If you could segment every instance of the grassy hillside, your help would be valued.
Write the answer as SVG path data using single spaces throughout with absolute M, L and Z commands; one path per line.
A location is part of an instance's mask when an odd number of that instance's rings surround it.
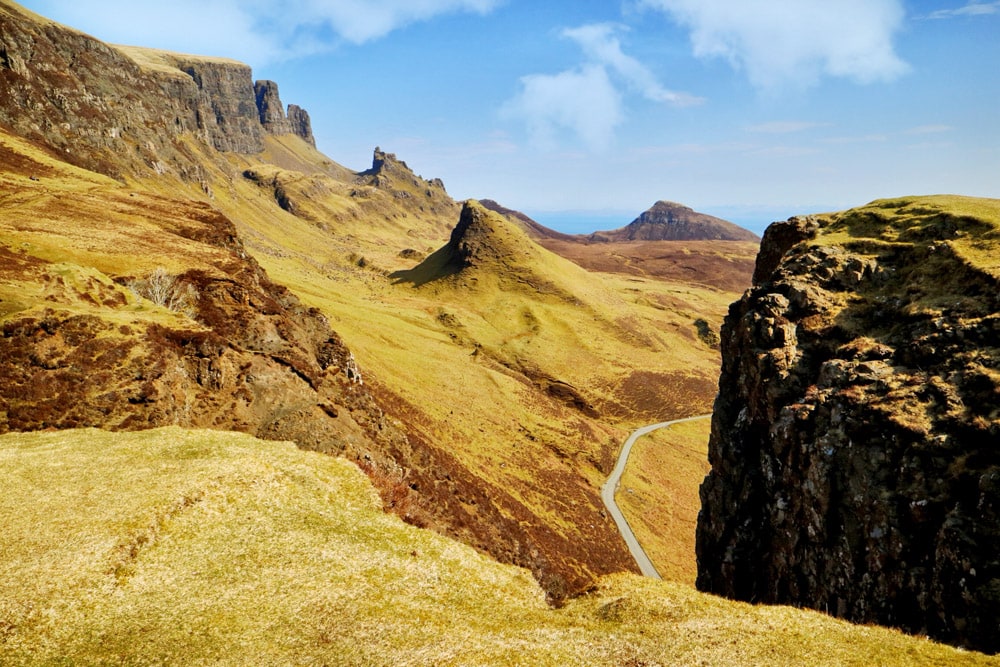
M 702 595 L 687 587 L 622 575 L 603 579 L 595 591 L 556 611 L 547 607 L 543 592 L 526 571 L 498 564 L 469 548 L 382 514 L 377 494 L 359 470 L 345 460 L 299 450 L 293 444 L 260 441 L 244 435 L 170 428 L 138 433 L 110 433 L 92 430 L 0 436 L 0 574 L 0 662 L 6 665 L 87 664 L 573 665 L 706 664 L 957 665 L 994 664 L 998 661 L 878 628 L 852 626 L 813 612 L 751 606 Z
M 62 128 L 64 111 L 46 101 L 99 83 L 106 99 L 136 98 L 136 104 L 115 106 L 118 115 L 141 109 L 144 115 L 119 118 L 96 102 L 70 124 L 86 134 L 35 137 L 36 145 L 4 133 L 0 201 L 0 322 L 18 335 L 6 365 L 18 373 L 18 391 L 8 397 L 7 429 L 73 425 L 121 428 L 170 423 L 250 431 L 356 457 L 377 483 L 386 506 L 417 525 L 432 527 L 509 562 L 531 567 L 555 599 L 590 588 L 596 575 L 632 568 L 630 559 L 597 494 L 628 431 L 638 424 L 707 411 L 715 394 L 719 353 L 698 334 L 700 321 L 717 327 L 735 292 L 706 282 L 584 269 L 535 244 L 502 218 L 491 218 L 478 241 L 485 260 L 441 280 L 405 280 L 445 247 L 461 213 L 439 180 L 422 178 L 392 154 L 375 150 L 371 168 L 357 173 L 336 163 L 296 136 L 264 136 L 261 154 L 220 153 L 184 125 L 157 126 L 157 112 L 174 119 L 170 91 L 186 91 L 192 104 L 206 104 L 172 55 L 144 49 L 107 47 L 11 16 L 11 24 L 48 49 L 46 64 L 52 71 L 86 41 L 96 55 L 83 80 L 33 77 L 32 99 L 48 128 Z M 129 289 L 160 271 L 197 290 L 197 308 L 165 308 Z M 341 386 L 343 365 L 312 349 L 324 322 L 346 346 L 334 345 L 360 367 L 365 387 Z M 310 308 L 310 330 L 274 355 L 273 342 L 298 332 L 299 318 L 279 305 L 281 285 Z M 49 414 L 24 416 L 22 387 L 49 403 Z M 83 317 L 85 332 L 53 334 L 50 319 L 64 323 Z M 128 57 L 130 85 L 101 75 Z M 67 421 L 57 407 L 63 399 L 91 401 Z M 118 177 L 116 181 L 63 164 L 64 155 Z M 150 133 L 111 141 L 118 123 Z M 220 75 L 231 88 L 245 75 L 226 64 Z M 162 380 L 158 392 L 146 391 L 147 366 Z M 30 123 L 9 99 L 5 109 L 26 128 Z M 252 138 L 223 133 L 215 138 L 250 146 Z M 183 57 L 201 68 L 223 67 L 215 60 Z M 31 382 L 34 373 L 60 380 L 51 386 Z M 157 325 L 171 330 L 168 341 L 155 334 Z M 227 231 L 205 242 L 206 228 Z M 373 399 L 358 410 L 361 392 Z M 96 350 L 108 342 L 115 354 Z M 129 410 L 146 415 L 130 422 Z
M 349 183 L 322 155 L 294 137 L 267 138 L 268 153 L 260 158 L 227 157 L 239 173 L 254 172 L 262 177 L 234 179 L 230 191 L 215 190 L 212 202 L 235 221 L 246 243 L 270 275 L 325 314 L 353 352 L 386 409 L 430 455 L 399 462 L 411 471 L 402 505 L 421 524 L 441 527 L 504 558 L 528 564 L 507 547 L 489 547 L 503 536 L 473 535 L 447 515 L 434 491 L 443 476 L 456 474 L 441 459 L 477 477 L 495 509 L 532 534 L 542 523 L 556 534 L 530 537 L 548 560 L 587 541 L 606 546 L 571 556 L 561 575 L 574 591 L 588 586 L 588 572 L 619 569 L 625 561 L 612 524 L 603 516 L 597 493 L 628 430 L 634 425 L 708 411 L 715 392 L 718 352 L 699 338 L 695 320 L 703 318 L 717 326 L 736 292 L 659 277 L 588 271 L 533 243 L 514 225 L 490 214 L 490 226 L 479 241 L 484 258 L 460 273 L 437 277 L 433 265 L 459 221 L 459 207 L 449 208 L 437 186 L 416 177 L 395 159 L 376 177 L 362 175 Z M 260 185 L 279 181 L 292 210 L 275 207 L 274 187 Z M 591 562 L 612 557 L 604 566 Z
M 368 387 L 410 444 L 391 451 L 372 449 L 358 433 L 353 452 L 368 459 L 387 506 L 416 523 L 436 528 L 509 561 L 531 566 L 557 596 L 590 587 L 594 574 L 630 568 L 631 563 L 596 494 L 630 426 L 706 410 L 713 394 L 718 353 L 698 337 L 694 319 L 718 321 L 732 295 L 715 289 L 643 276 L 588 271 L 532 243 L 518 228 L 491 214 L 478 242 L 484 257 L 465 270 L 433 281 L 405 280 L 446 245 L 460 211 L 437 184 L 421 180 L 395 161 L 380 173 L 345 179 L 345 171 L 296 137 L 268 138 L 268 153 L 258 158 L 218 155 L 192 141 L 189 150 L 204 150 L 205 185 L 162 177 L 129 186 L 66 164 L 22 139 L 0 134 L 2 173 L 0 312 L 8 323 L 27 318 L 94 316 L 103 324 L 100 339 L 129 352 L 127 363 L 134 366 L 154 352 L 135 333 L 155 324 L 179 330 L 208 330 L 191 312 L 158 306 L 127 287 L 134 280 L 161 270 L 170 276 L 193 275 L 226 283 L 235 267 L 229 240 L 205 243 L 202 221 L 223 211 L 236 226 L 241 244 L 261 262 L 271 278 L 292 288 L 307 305 L 320 309 L 356 356 Z M 86 386 L 118 415 L 107 422 L 78 417 L 73 423 L 118 426 L 128 407 L 94 375 Z M 397 206 L 418 196 L 429 198 L 423 209 Z M 342 451 L 317 441 L 311 447 Z M 262 408 L 280 418 L 281 407 Z M 278 205 L 279 189 L 289 210 Z M 218 416 L 195 422 L 207 426 Z
M 699 487 L 709 469 L 707 454 L 711 423 L 709 418 L 675 425 L 649 433 L 634 444 L 616 496 L 616 501 L 653 564 L 664 579 L 693 585 L 697 574 L 696 563 L 694 558 L 696 519 L 700 508 Z

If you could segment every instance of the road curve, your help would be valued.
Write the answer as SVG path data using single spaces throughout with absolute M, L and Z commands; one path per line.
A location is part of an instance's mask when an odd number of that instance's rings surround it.
M 604 503 L 615 522 L 632 555 L 644 576 L 660 579 L 661 577 L 635 536 L 630 526 L 615 501 L 615 496 L 631 450 L 637 439 L 655 430 L 668 427 L 674 424 L 709 418 L 709 414 L 679 419 L 648 425 L 635 430 L 627 439 L 620 453 L 616 464 L 610 476 L 601 489 L 601 496 Z

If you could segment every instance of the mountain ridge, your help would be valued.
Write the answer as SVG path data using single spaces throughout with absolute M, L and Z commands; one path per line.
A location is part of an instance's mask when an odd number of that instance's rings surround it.
M 3 457 L 26 456 L 4 520 L 39 516 L 22 524 L 10 550 L 23 568 L 0 584 L 0 652 L 66 661 L 69 638 L 79 660 L 213 660 L 335 646 L 365 665 L 375 654 L 389 664 L 429 655 L 462 660 L 464 651 L 440 640 L 485 635 L 497 641 L 481 649 L 484 663 L 556 635 L 548 624 L 568 607 L 573 650 L 596 651 L 594 662 L 655 662 L 680 645 L 676 661 L 739 659 L 750 634 L 766 646 L 748 655 L 800 664 L 805 656 L 854 654 L 858 640 L 873 634 L 895 647 L 890 631 L 834 626 L 836 639 L 802 648 L 769 640 L 778 629 L 811 641 L 814 616 L 781 609 L 775 617 L 750 610 L 749 619 L 730 624 L 735 608 L 680 586 L 659 585 L 625 576 L 635 568 L 597 495 L 624 437 L 635 425 L 706 412 L 718 390 L 719 352 L 710 335 L 750 276 L 745 256 L 754 243 L 733 241 L 604 242 L 599 253 L 571 263 L 476 204 L 453 202 L 438 179 L 424 179 L 391 153 L 373 154 L 372 169 L 355 173 L 323 155 L 301 134 L 267 131 L 287 127 L 290 114 L 262 113 L 251 73 L 243 64 L 198 56 L 148 55 L 141 64 L 123 52 L 0 1 L 0 421 L 5 429 L 62 429 L 44 434 L 7 433 Z M 231 452 L 226 442 L 263 451 L 272 448 L 225 432 L 234 429 L 349 458 L 377 488 L 350 482 L 342 498 L 336 487 L 355 468 L 344 462 L 294 456 L 254 468 L 254 474 L 187 476 L 197 459 L 209 469 Z M 678 581 L 691 583 L 697 490 L 692 485 L 663 494 L 644 482 L 640 493 L 655 507 L 668 503 L 678 528 L 665 528 L 663 556 Z M 144 504 L 141 515 L 123 511 L 121 524 L 105 534 L 80 509 L 101 500 Z M 442 250 L 458 270 L 419 284 L 397 278 Z M 337 507 L 373 505 L 473 548 Z M 98 487 L 109 477 L 95 462 L 120 460 L 117 444 L 140 466 L 107 463 L 109 473 L 136 474 L 137 490 Z M 145 429 L 171 423 L 217 430 L 168 433 L 165 440 L 190 443 L 162 458 L 160 434 Z M 66 474 L 57 488 L 58 457 L 34 456 L 52 448 L 82 463 L 88 475 Z M 229 603 L 209 617 L 193 591 L 219 603 L 219 589 L 262 605 Z M 48 548 L 23 548 L 45 530 L 69 566 L 51 564 Z M 505 610 L 512 585 L 519 600 L 531 600 L 526 626 Z M 334 518 L 351 548 L 331 555 L 327 521 Z M 280 607 L 299 584 L 320 592 L 303 606 Z M 34 592 L 23 593 L 38 581 L 56 604 L 43 613 Z M 246 519 L 247 498 L 267 515 L 266 530 Z M 301 562 L 317 567 L 276 590 L 277 582 Z M 78 576 L 75 564 L 87 563 L 84 588 L 50 586 Z M 579 660 L 562 642 L 551 651 L 553 665 Z M 78 551 L 62 521 L 100 548 Z M 721 634 L 692 641 L 691 629 L 721 623 Z M 931 645 L 902 637 L 904 661 Z M 150 606 L 115 607 L 135 590 Z M 331 565 L 358 577 L 331 586 Z M 657 255 L 670 244 L 697 263 Z M 262 83 L 263 97 L 278 110 L 277 90 Z M 308 488 L 309 507 L 283 503 Z M 171 558 L 183 541 L 191 568 Z M 274 568 L 248 557 L 274 551 Z M 488 566 L 486 556 L 531 572 Z M 143 429 L 140 434 L 70 428 Z M 295 626 L 275 635 L 272 618 Z M 965 657 L 937 646 L 933 656 Z M 191 522 L 238 519 L 236 526 Z

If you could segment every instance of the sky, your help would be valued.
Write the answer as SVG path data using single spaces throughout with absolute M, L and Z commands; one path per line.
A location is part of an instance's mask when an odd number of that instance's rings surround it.
M 110 42 L 239 59 L 252 66 L 255 78 L 277 81 L 282 101 L 308 110 L 319 149 L 352 170 L 368 169 L 375 146 L 395 154 L 424 178 L 441 178 L 454 198 L 491 198 L 564 232 L 584 232 L 623 226 L 659 199 L 673 200 L 761 232 L 768 223 L 794 215 L 845 209 L 883 197 L 944 193 L 1000 197 L 1000 0 L 169 0 L 21 0 L 29 9 Z

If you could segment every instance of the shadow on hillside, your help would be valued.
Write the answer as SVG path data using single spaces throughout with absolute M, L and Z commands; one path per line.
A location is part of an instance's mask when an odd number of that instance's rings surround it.
M 412 269 L 398 271 L 391 273 L 389 277 L 393 280 L 393 284 L 409 283 L 413 287 L 420 287 L 428 283 L 436 281 L 458 273 L 467 265 L 457 258 L 449 246 L 445 245 L 433 253 Z

